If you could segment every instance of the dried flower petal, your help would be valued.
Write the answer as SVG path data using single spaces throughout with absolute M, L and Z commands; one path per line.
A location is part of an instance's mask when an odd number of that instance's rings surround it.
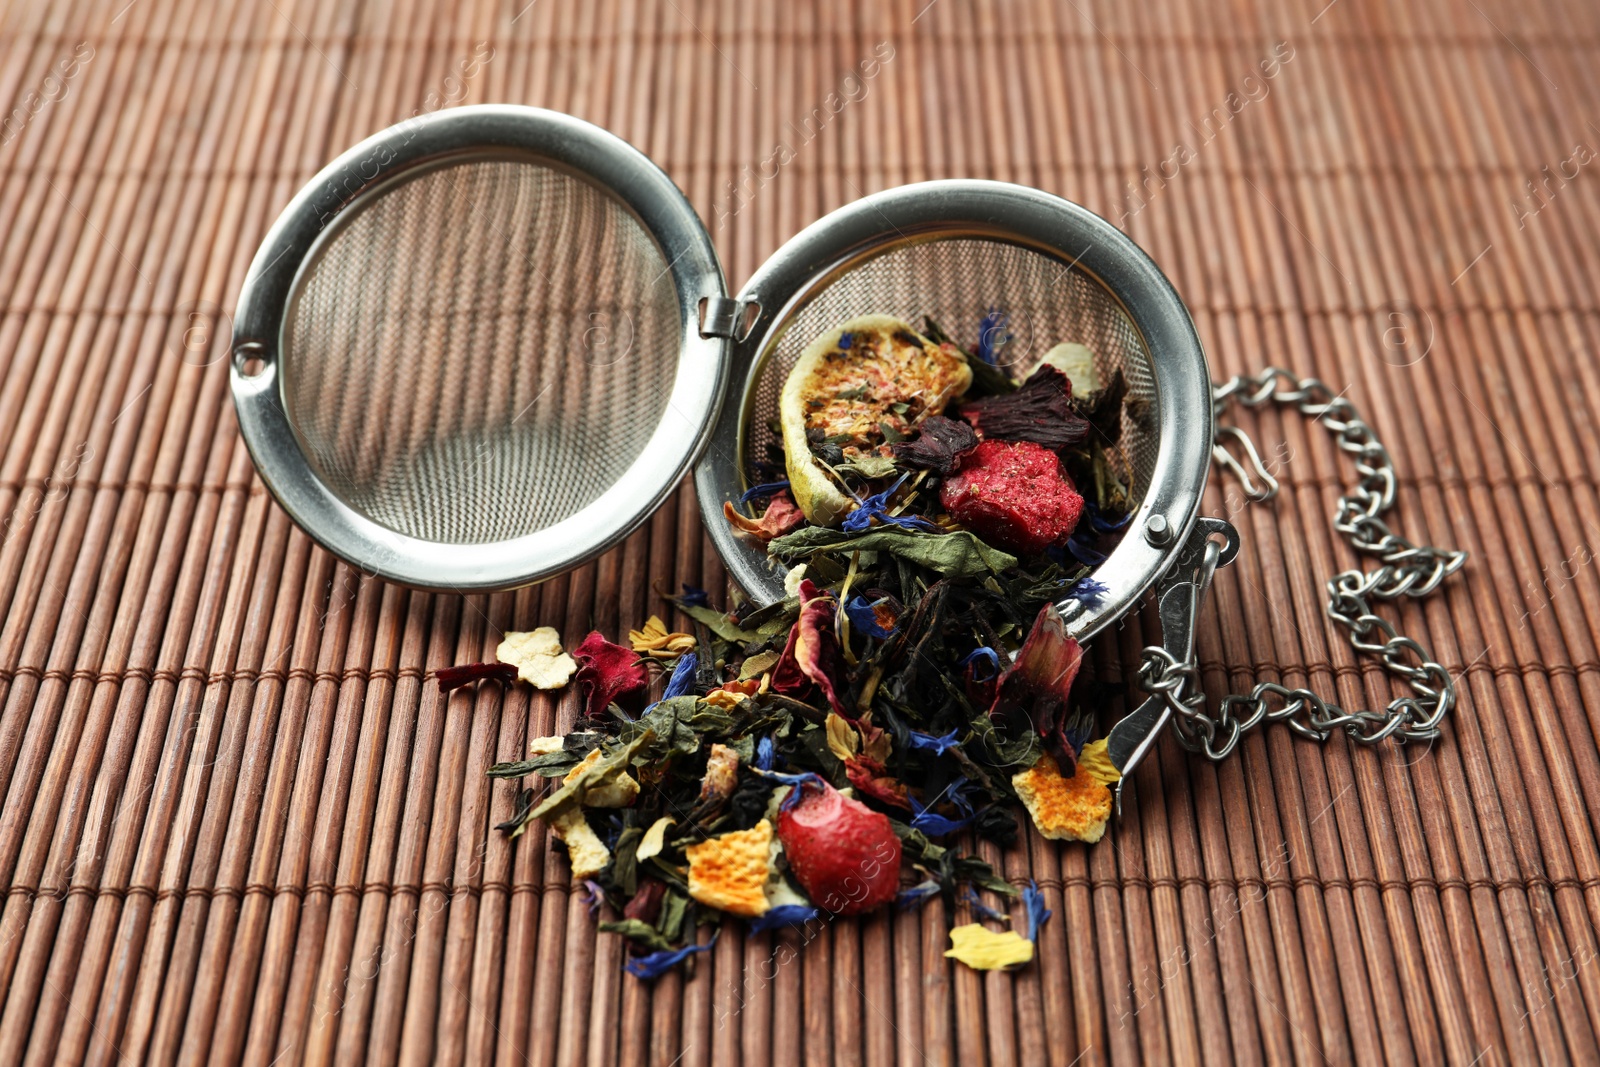
M 624 907 L 623 913 L 625 918 L 638 920 L 652 925 L 656 922 L 667 887 L 666 883 L 660 879 L 647 877 L 640 880 L 638 887 L 634 895 Z
M 1112 762 L 1108 753 L 1108 738 L 1102 738 L 1085 745 L 1079 754 L 1077 764 L 1079 771 L 1086 773 L 1109 787 L 1121 779 L 1121 773 Z
M 748 489 L 740 496 L 738 501 L 741 505 L 747 504 L 752 500 L 770 497 L 790 488 L 790 483 L 787 479 L 768 483 L 759 484 Z
M 580 666 L 575 676 L 580 689 L 585 693 L 585 716 L 590 719 L 599 719 L 611 703 L 640 692 L 646 687 L 648 677 L 636 654 L 628 649 L 607 641 L 597 632 L 591 632 L 571 653 Z
M 675 950 L 662 950 L 628 960 L 624 967 L 629 973 L 642 980 L 652 980 L 659 977 L 692 955 L 709 950 L 715 942 L 717 935 L 713 934 L 712 938 L 704 944 L 691 944 Z
M 501 662 L 484 662 L 470 664 L 442 667 L 435 673 L 441 694 L 482 679 L 493 679 L 509 684 L 517 680 L 518 672 L 514 665 Z
M 938 882 L 931 879 L 927 879 L 918 884 L 899 891 L 895 899 L 896 910 L 907 910 L 913 908 L 919 908 L 926 900 L 939 893 L 942 888 Z
M 984 439 L 1007 441 L 1028 441 L 1056 451 L 1082 443 L 1089 434 L 1090 424 L 1073 411 L 1070 380 L 1054 366 L 1042 365 L 1013 393 L 988 397 L 964 403 L 959 413 Z
M 1031 942 L 1037 943 L 1039 931 L 1054 913 L 1045 906 L 1044 896 L 1035 881 L 1031 880 L 1022 890 L 1022 898 L 1027 917 L 1027 939 Z
M 659 616 L 652 615 L 641 630 L 630 630 L 628 636 L 634 652 L 643 653 L 660 660 L 674 659 L 695 647 L 696 641 L 692 634 L 669 631 Z
M 945 735 L 937 736 L 914 730 L 908 731 L 909 745 L 913 750 L 927 751 L 938 757 L 953 748 L 959 747 L 961 730 L 958 728 Z
M 975 923 L 953 928 L 950 933 L 952 946 L 944 955 L 957 960 L 976 970 L 996 970 L 1025 964 L 1033 960 L 1034 944 L 1013 931 L 995 932 Z
M 728 521 L 737 529 L 765 542 L 793 531 L 805 524 L 805 517 L 787 490 L 781 490 L 772 496 L 765 511 L 759 520 L 753 520 L 737 511 L 731 502 L 724 502 L 724 514 Z
M 938 527 L 928 520 L 917 515 L 896 515 L 890 513 L 890 498 L 898 491 L 909 476 L 903 473 L 889 488 L 858 501 L 856 509 L 849 514 L 839 526 L 845 532 L 860 532 L 870 529 L 876 524 L 938 532 Z
M 800 586 L 801 613 L 791 629 L 783 658 L 774 670 L 772 689 L 785 695 L 803 691 L 804 686 L 796 684 L 795 671 L 819 687 L 835 712 L 848 717 L 846 706 L 841 699 L 843 671 L 842 659 L 833 624 L 838 602 L 835 598 L 822 592 L 808 579 L 802 579 Z
M 809 905 L 788 904 L 773 907 L 761 915 L 748 921 L 747 928 L 749 932 L 754 933 L 785 927 L 802 925 L 815 920 L 822 916 L 820 910 Z
M 897 599 L 885 593 L 872 601 L 861 595 L 853 596 L 843 607 L 853 629 L 867 636 L 882 640 L 891 637 L 898 629 L 898 623 L 903 607 Z
M 912 810 L 913 801 L 909 798 L 906 786 L 898 780 L 890 776 L 885 764 L 865 754 L 859 754 L 843 760 L 848 780 L 857 791 L 885 805 L 908 811 Z
M 516 666 L 520 680 L 529 682 L 539 689 L 556 689 L 565 686 L 577 669 L 577 663 L 563 651 L 556 628 L 546 626 L 527 632 L 507 631 L 496 650 L 496 655 L 500 662 Z
M 929 469 L 941 474 L 949 474 L 958 467 L 962 457 L 979 444 L 977 434 L 969 423 L 940 415 L 926 418 L 921 425 L 919 433 L 914 439 L 893 444 L 892 449 L 895 459 L 903 466 L 915 469 Z
M 1068 775 L 1075 765 L 1076 753 L 1067 742 L 1065 734 L 1066 716 L 1071 688 L 1081 664 L 1082 650 L 1077 641 L 1066 634 L 1064 622 L 1053 604 L 1046 604 L 1041 610 L 1015 661 L 1001 677 L 989 717 L 1008 723 L 1015 729 L 1029 723 Z

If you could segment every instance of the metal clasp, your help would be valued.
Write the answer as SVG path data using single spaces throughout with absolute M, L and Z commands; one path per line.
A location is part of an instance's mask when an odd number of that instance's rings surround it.
M 1217 567 L 1229 564 L 1236 557 L 1240 544 L 1237 532 L 1227 521 L 1206 517 L 1198 519 L 1172 567 L 1158 585 L 1159 609 L 1162 626 L 1162 645 L 1145 649 L 1147 660 L 1157 663 L 1159 672 L 1155 677 L 1141 677 L 1141 684 L 1153 695 L 1110 729 L 1107 755 L 1121 774 L 1115 789 L 1116 811 L 1120 817 L 1122 789 L 1129 776 L 1151 749 L 1176 710 L 1188 714 L 1189 704 L 1203 702 L 1194 654 L 1194 638 L 1200 605 Z

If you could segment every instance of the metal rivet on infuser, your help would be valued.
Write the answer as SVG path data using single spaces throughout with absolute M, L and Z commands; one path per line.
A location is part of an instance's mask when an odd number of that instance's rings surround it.
M 1172 540 L 1173 530 L 1164 515 L 1157 514 L 1150 517 L 1145 524 L 1145 535 L 1148 542 L 1153 545 L 1159 547 L 1166 545 Z

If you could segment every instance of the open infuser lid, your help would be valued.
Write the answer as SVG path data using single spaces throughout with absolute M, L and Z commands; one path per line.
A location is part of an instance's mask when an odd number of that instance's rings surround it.
M 655 164 L 621 139 L 571 116 L 525 106 L 487 105 L 446 110 L 397 124 L 352 147 L 318 174 L 292 201 L 268 233 L 246 279 L 235 316 L 231 383 L 242 433 L 265 484 L 294 520 L 324 547 L 368 573 L 418 588 L 483 592 L 527 585 L 570 569 L 612 547 L 645 520 L 677 485 L 704 445 L 723 398 L 734 309 L 709 235 L 683 194 Z

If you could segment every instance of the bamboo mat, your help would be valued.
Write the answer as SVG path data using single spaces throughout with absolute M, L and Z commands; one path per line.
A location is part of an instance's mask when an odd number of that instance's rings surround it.
M 1600 810 L 1600 569 L 1596 569 L 1600 306 L 1600 10 L 1585 0 L 1009 2 L 637 0 L 335 3 L 312 0 L 9 0 L 0 25 L 0 371 L 0 604 L 0 702 L 0 1063 L 715 1063 L 1600 1062 L 1600 853 L 1592 813 Z M 1219 766 L 1187 758 L 1168 740 L 1137 774 L 1126 815 L 1102 845 L 981 846 L 1015 883 L 1037 878 L 1053 911 L 1036 964 L 1018 973 L 978 975 L 941 958 L 952 917 L 941 907 L 834 924 L 819 935 L 726 936 L 687 973 L 639 983 L 569 885 L 565 859 L 536 833 L 512 846 L 490 827 L 512 813 L 513 787 L 481 772 L 572 719 L 569 703 L 489 686 L 441 701 L 427 671 L 491 654 L 501 628 L 622 631 L 664 607 L 653 589 L 726 585 L 687 488 L 619 549 L 567 577 L 509 596 L 419 595 L 361 578 L 307 542 L 263 492 L 237 435 L 217 338 L 265 227 L 315 169 L 361 136 L 422 110 L 481 100 L 542 104 L 603 124 L 658 160 L 706 218 L 735 286 L 803 224 L 869 191 L 943 175 L 1004 178 L 1062 194 L 1120 222 L 1164 267 L 1191 306 L 1217 377 L 1278 362 L 1343 388 L 1391 446 L 1403 476 L 1395 527 L 1412 538 L 1470 549 L 1467 571 L 1397 617 L 1459 679 L 1460 703 L 1438 744 L 1406 750 L 1304 742 L 1269 726 Z M 1390 684 L 1324 624 L 1321 581 L 1353 560 L 1327 520 L 1350 470 L 1323 429 L 1270 413 L 1242 420 L 1276 460 L 1285 490 L 1272 506 L 1244 506 L 1233 483 L 1213 478 L 1206 508 L 1239 524 L 1245 551 L 1218 578 L 1199 633 L 1205 685 L 1213 697 L 1263 678 L 1310 685 L 1350 706 L 1382 706 Z M 1122 677 L 1151 629 L 1148 614 L 1096 644 L 1097 670 Z M 858 65 L 885 42 L 893 55 L 868 77 Z

